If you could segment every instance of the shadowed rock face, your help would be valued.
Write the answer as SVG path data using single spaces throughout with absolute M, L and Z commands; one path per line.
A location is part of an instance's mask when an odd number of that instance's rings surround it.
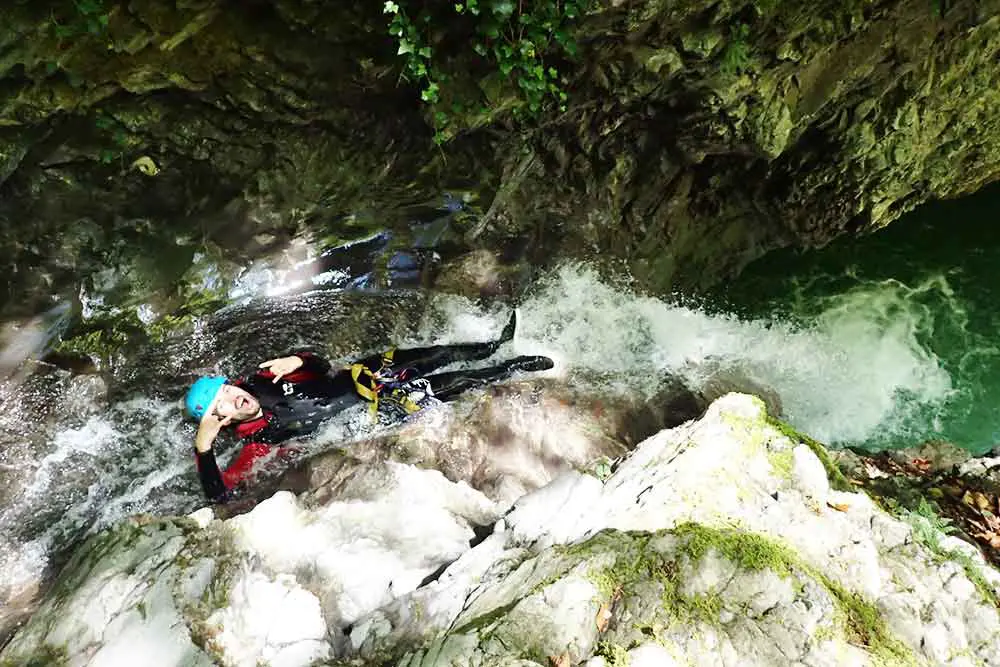
M 526 140 L 524 150 L 506 164 L 505 185 L 484 227 L 523 229 L 530 219 L 543 258 L 557 246 L 564 252 L 630 258 L 630 269 L 657 288 L 706 286 L 777 246 L 820 246 L 842 232 L 867 232 L 880 228 L 928 199 L 960 196 L 996 179 L 1000 169 L 996 110 L 1000 37 L 996 2 L 965 1 L 934 3 L 915 0 L 898 2 L 612 3 L 581 27 L 585 65 L 577 74 L 575 104 L 567 113 Z
M 439 470 L 450 480 L 469 484 L 492 500 L 509 504 L 525 493 L 545 485 L 561 473 L 573 470 L 600 471 L 610 475 L 615 460 L 626 455 L 638 442 L 664 428 L 670 428 L 698 417 L 707 404 L 677 382 L 667 383 L 657 395 L 644 399 L 588 393 L 557 381 L 539 380 L 519 382 L 493 387 L 482 394 L 474 394 L 445 410 L 433 411 L 383 436 L 353 444 L 343 450 L 319 455 L 278 481 L 278 487 L 300 491 L 315 490 L 317 502 L 322 502 L 340 489 L 342 481 L 350 478 L 356 467 L 391 460 Z
M 998 171 L 998 0 L 838 2 L 596 2 L 571 29 L 580 48 L 579 60 L 562 66 L 571 95 L 566 110 L 518 124 L 503 114 L 455 121 L 476 124 L 441 151 L 433 147 L 416 90 L 400 83 L 399 62 L 379 4 L 275 0 L 230 5 L 210 0 L 184 3 L 100 2 L 96 25 L 69 0 L 12 3 L 0 42 L 0 243 L 10 280 L 2 297 L 7 313 L 34 313 L 67 284 L 110 264 L 130 267 L 129 279 L 152 291 L 174 282 L 206 239 L 236 256 L 265 254 L 305 227 L 327 238 L 348 239 L 397 222 L 395 216 L 370 214 L 423 203 L 443 187 L 459 184 L 478 192 L 485 216 L 468 230 L 466 241 L 514 260 L 519 254 L 540 265 L 567 256 L 629 261 L 629 269 L 655 290 L 705 287 L 776 246 L 819 246 L 841 233 L 876 230 L 929 198 L 962 196 L 995 179 Z M 443 48 L 439 65 L 458 90 L 477 91 L 491 68 L 467 50 Z M 503 281 L 524 282 L 527 272 L 497 270 Z M 159 262 L 154 271 L 134 260 L 136 253 Z M 486 291 L 517 289 L 497 283 Z
M 0 236 L 8 272 L 14 276 L 0 296 L 8 312 L 32 312 L 54 286 L 112 264 L 128 266 L 135 255 L 163 265 L 151 272 L 169 285 L 191 261 L 192 253 L 208 241 L 239 257 L 256 256 L 278 246 L 306 222 L 319 234 L 351 239 L 371 228 L 359 219 L 330 224 L 347 213 L 362 212 L 378 201 L 393 206 L 421 202 L 419 169 L 432 166 L 436 154 L 426 154 L 428 133 L 411 90 L 399 86 L 390 66 L 395 51 L 386 35 L 381 3 L 353 5 L 291 0 L 229 4 L 212 0 L 182 3 L 97 1 L 86 11 L 68 0 L 16 2 L 4 12 L 4 29 L 0 37 L 0 82 L 5 92 L 0 108 Z M 381 219 L 376 226 L 391 226 L 392 220 Z

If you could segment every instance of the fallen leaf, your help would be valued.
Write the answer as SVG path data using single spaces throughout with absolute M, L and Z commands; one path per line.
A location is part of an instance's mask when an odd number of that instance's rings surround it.
M 827 504 L 829 507 L 841 512 L 846 512 L 850 509 L 850 505 L 846 503 L 836 503 L 828 501 Z
M 987 496 L 981 492 L 976 491 L 974 494 L 976 505 L 980 510 L 985 510 L 991 507 L 992 504 Z
M 595 619 L 598 632 L 603 633 L 608 627 L 612 618 L 612 614 L 608 603 L 603 603 L 600 608 Z
M 568 653 L 564 652 L 564 653 L 558 656 L 548 656 L 550 667 L 570 667 L 571 663 L 570 658 Z
M 1000 549 L 1000 535 L 993 532 L 978 532 L 973 534 L 974 538 L 983 540 L 989 544 L 991 548 Z

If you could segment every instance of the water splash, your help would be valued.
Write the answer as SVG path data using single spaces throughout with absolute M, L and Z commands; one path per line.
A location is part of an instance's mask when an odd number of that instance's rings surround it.
M 653 395 L 667 375 L 679 376 L 695 389 L 706 389 L 722 376 L 743 378 L 778 394 L 787 418 L 797 427 L 829 443 L 871 442 L 888 435 L 906 439 L 929 428 L 928 417 L 953 392 L 949 375 L 922 341 L 937 324 L 922 296 L 944 294 L 945 282 L 915 290 L 898 283 L 884 282 L 828 299 L 797 320 L 739 318 L 636 293 L 624 285 L 611 285 L 585 265 L 566 265 L 539 282 L 519 305 L 519 326 L 514 340 L 498 349 L 496 359 L 522 354 L 546 354 L 556 359 L 557 367 L 548 373 L 612 393 Z M 11 543 L 0 546 L 0 582 L 6 599 L 15 587 L 26 588 L 45 566 L 47 554 L 126 516 L 141 512 L 160 514 L 188 512 L 203 504 L 191 453 L 194 431 L 176 404 L 142 397 L 112 405 L 108 411 L 71 428 L 62 427 L 50 437 L 51 447 L 25 474 L 34 476 L 0 514 L 0 530 Z M 399 344 L 407 346 L 496 339 L 509 315 L 509 305 L 482 306 L 460 297 L 436 295 L 423 327 Z M 316 447 L 333 447 L 369 434 L 367 410 L 361 409 L 331 423 L 315 442 Z M 235 450 L 221 451 L 219 457 L 223 466 Z
M 727 314 L 717 314 L 629 291 L 627 287 L 609 285 L 585 265 L 566 265 L 538 284 L 520 308 L 521 318 L 513 349 L 520 354 L 548 354 L 558 360 L 557 371 L 580 381 L 599 375 L 609 391 L 654 393 L 665 373 L 680 376 L 696 389 L 703 388 L 723 373 L 738 375 L 779 394 L 786 416 L 795 426 L 826 442 L 860 444 L 888 436 L 907 438 L 929 426 L 928 409 L 940 404 L 952 393 L 951 380 L 938 358 L 921 343 L 920 336 L 930 325 L 927 310 L 892 286 L 831 299 L 817 315 L 799 322 L 743 319 Z M 440 335 L 449 340 L 475 334 L 484 338 L 499 330 L 505 316 L 502 309 L 484 314 L 463 298 L 441 297 L 437 304 L 453 327 Z

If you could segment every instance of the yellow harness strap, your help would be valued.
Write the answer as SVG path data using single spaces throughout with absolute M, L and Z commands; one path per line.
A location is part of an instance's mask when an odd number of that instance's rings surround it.
M 351 376 L 358 394 L 370 402 L 370 411 L 374 420 L 377 416 L 379 397 L 378 374 L 393 364 L 394 348 L 382 353 L 382 365 L 376 373 L 359 362 L 350 366 Z M 421 409 L 419 405 L 412 401 L 405 391 L 396 389 L 386 398 L 400 404 L 409 415 Z M 369 385 L 364 384 L 361 378 L 365 378 Z

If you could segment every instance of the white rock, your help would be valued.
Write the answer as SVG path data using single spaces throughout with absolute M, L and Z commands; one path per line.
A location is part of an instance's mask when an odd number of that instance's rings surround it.
M 647 643 L 632 649 L 628 653 L 629 663 L 630 667 L 681 667 L 684 663 L 677 660 L 666 648 L 659 644 L 653 643 Z
M 228 659 L 235 664 L 252 664 L 269 659 L 291 647 L 302 644 L 293 651 L 286 652 L 286 656 L 307 653 L 315 653 L 317 643 L 324 639 L 328 629 L 318 602 L 315 596 L 299 587 L 293 578 L 283 575 L 273 581 L 258 572 L 247 572 L 238 581 L 231 593 L 231 604 L 209 616 L 208 623 L 220 629 L 215 640 Z M 331 648 L 327 645 L 323 654 L 317 657 L 328 657 Z
M 879 660 L 845 632 L 846 605 L 871 605 L 889 633 L 913 657 L 935 665 L 993 664 L 1000 653 L 1000 616 L 968 578 L 967 566 L 1000 590 L 1000 577 L 970 545 L 945 537 L 934 554 L 912 539 L 910 526 L 884 513 L 865 494 L 831 491 L 819 458 L 772 426 L 755 398 L 730 394 L 714 402 L 703 418 L 645 440 L 606 481 L 572 472 L 519 499 L 509 513 L 467 485 L 449 481 L 439 473 L 396 463 L 372 464 L 344 481 L 337 493 L 276 494 L 246 514 L 222 522 L 196 512 L 194 521 L 119 528 L 96 540 L 64 574 L 67 581 L 0 654 L 0 658 L 25 663 L 46 645 L 64 648 L 71 665 L 112 665 L 126 655 L 142 655 L 153 667 L 210 664 L 297 667 L 325 661 L 378 659 L 407 667 L 445 665 L 539 665 L 566 652 L 575 664 L 607 667 L 608 660 L 593 655 L 599 645 L 638 664 L 865 666 Z M 470 549 L 475 527 L 494 526 L 494 533 Z M 968 555 L 960 562 L 947 557 L 953 551 Z
M 215 518 L 213 509 L 207 506 L 187 515 L 191 519 L 201 528 L 206 528 L 211 522 Z
M 792 450 L 793 460 L 793 474 L 796 484 L 802 493 L 820 502 L 825 502 L 830 490 L 830 485 L 826 470 L 816 454 L 806 444 L 799 444 Z

